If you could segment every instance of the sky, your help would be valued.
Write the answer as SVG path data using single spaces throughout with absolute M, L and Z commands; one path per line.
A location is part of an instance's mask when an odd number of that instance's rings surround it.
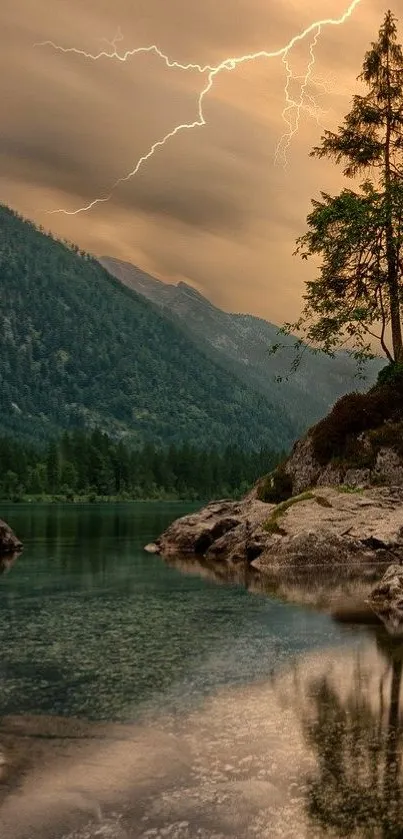
M 183 63 L 218 65 L 227 58 L 280 49 L 316 20 L 342 17 L 349 0 L 193 0 L 26 0 L 0 0 L 0 99 L 4 103 L 0 133 L 0 201 L 49 230 L 98 256 L 107 255 L 123 259 L 167 282 L 187 281 L 224 310 L 253 313 L 276 323 L 295 319 L 300 312 L 305 281 L 316 275 L 316 266 L 293 255 L 296 237 L 304 233 L 311 200 L 323 190 L 336 193 L 346 182 L 334 162 L 308 157 L 326 128 L 334 131 L 350 109 L 364 55 L 377 34 L 388 6 L 398 16 L 397 0 L 387 6 L 379 0 L 361 0 L 348 20 L 340 26 L 323 26 L 314 50 L 315 62 L 304 100 L 308 108 L 301 111 L 299 132 L 293 136 L 286 156 L 274 154 L 287 127 L 284 122 L 286 68 L 280 57 L 256 59 L 217 74 L 202 107 L 206 125 L 179 132 L 156 150 L 133 177 L 115 187 L 109 200 L 77 214 L 55 213 L 59 208 L 71 213 L 110 193 L 113 183 L 133 170 L 140 158 L 177 125 L 198 120 L 198 97 L 208 81 L 207 73 L 170 67 L 154 53 L 135 54 L 124 62 L 105 57 L 95 61 L 77 53 L 57 51 L 49 45 L 34 46 L 45 41 L 87 52 L 114 51 L 110 43 L 119 30 L 124 38 L 115 43 L 119 52 L 154 44 L 171 59 Z M 289 67 L 295 77 L 306 73 L 314 32 L 288 52 Z M 295 78 L 289 85 L 290 96 L 299 101 L 301 81 Z M 399 29 L 403 41 L 403 21 Z

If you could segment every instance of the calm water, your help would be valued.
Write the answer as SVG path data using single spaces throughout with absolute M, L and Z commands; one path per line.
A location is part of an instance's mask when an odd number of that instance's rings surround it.
M 259 589 L 259 581 L 238 574 L 244 585 L 219 581 L 220 569 L 172 567 L 143 550 L 174 518 L 196 508 L 187 504 L 136 504 L 100 506 L 8 506 L 1 511 L 26 546 L 23 554 L 0 580 L 0 704 L 2 719 L 0 737 L 6 760 L 0 791 L 0 834 L 3 839 L 82 839 L 103 836 L 113 839 L 217 839 L 342 837 L 403 837 L 400 789 L 400 713 L 401 641 L 389 639 L 382 626 L 340 624 L 330 613 L 301 603 L 287 603 Z M 281 596 L 305 602 L 312 598 L 292 587 Z

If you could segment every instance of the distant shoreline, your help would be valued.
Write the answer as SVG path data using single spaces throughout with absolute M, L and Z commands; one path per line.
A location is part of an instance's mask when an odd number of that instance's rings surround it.
M 140 503 L 163 503 L 204 504 L 208 503 L 208 499 L 200 498 L 189 498 L 173 497 L 131 498 L 116 496 L 98 496 L 94 497 L 86 496 L 78 496 L 74 498 L 68 498 L 65 496 L 43 496 L 39 497 L 31 496 L 23 496 L 23 497 L 11 499 L 0 499 L 0 505 L 6 506 L 23 505 L 67 504 L 73 506 L 77 506 L 81 504 L 93 504 Z

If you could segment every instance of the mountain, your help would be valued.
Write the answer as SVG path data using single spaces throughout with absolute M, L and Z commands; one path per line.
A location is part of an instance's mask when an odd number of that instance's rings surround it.
M 288 381 L 276 382 L 276 377 L 286 375 L 291 361 L 294 339 L 290 337 L 281 339 L 291 349 L 269 356 L 269 348 L 279 341 L 277 326 L 260 318 L 246 314 L 230 314 L 216 307 L 196 290 L 184 282 L 174 285 L 161 282 L 132 265 L 110 257 L 102 257 L 99 262 L 112 274 L 128 287 L 141 294 L 157 306 L 204 350 L 214 361 L 265 396 L 280 410 L 287 413 L 300 433 L 324 415 L 339 397 L 352 390 L 363 390 L 375 382 L 377 374 L 386 362 L 380 358 L 368 363 L 365 382 L 356 377 L 356 365 L 347 353 L 341 352 L 333 359 L 321 354 L 306 353 L 301 365 Z
M 56 240 L 8 208 L 0 205 L 0 433 L 11 433 L 31 441 L 44 440 L 72 427 L 99 428 L 116 438 L 123 437 L 139 445 L 149 441 L 158 444 L 189 442 L 200 447 L 223 446 L 230 442 L 248 448 L 264 445 L 277 449 L 289 446 L 298 431 L 286 411 L 272 405 L 267 396 L 257 393 L 206 353 L 181 329 L 143 296 L 128 288 L 110 274 L 94 258 L 68 243 Z

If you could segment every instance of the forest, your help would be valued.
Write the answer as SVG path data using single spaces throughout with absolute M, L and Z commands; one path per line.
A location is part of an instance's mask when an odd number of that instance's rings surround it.
M 297 430 L 285 407 L 281 410 L 230 373 L 223 370 L 150 303 L 112 277 L 94 258 L 67 242 L 58 241 L 8 208 L 0 206 L 0 433 L 36 444 L 60 436 L 64 430 L 99 428 L 113 438 L 129 439 L 136 449 L 149 442 L 159 447 L 186 442 L 199 448 L 225 447 L 229 440 L 247 449 L 258 449 L 265 445 L 275 449 L 287 448 L 297 436 Z
M 199 449 L 187 443 L 160 448 L 149 443 L 135 450 L 122 441 L 115 441 L 97 429 L 89 434 L 75 429 L 42 446 L 36 446 L 7 437 L 0 438 L 0 496 L 1 500 L 20 501 L 54 500 L 59 501 L 135 500 L 199 500 L 240 496 L 250 488 L 260 475 L 274 468 L 282 455 L 264 447 L 258 451 L 244 451 L 236 445 L 230 445 L 223 449 Z

